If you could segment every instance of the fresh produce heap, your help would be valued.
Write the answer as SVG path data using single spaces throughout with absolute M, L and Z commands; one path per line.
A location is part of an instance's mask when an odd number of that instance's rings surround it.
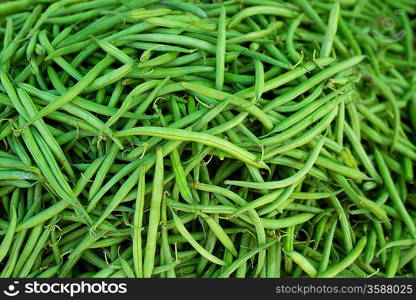
M 0 277 L 345 277 L 416 277 L 416 191 L 414 181 L 416 154 L 416 66 L 414 31 L 416 24 L 414 0 L 353 0 L 331 1 L 228 0 L 224 1 L 94 0 L 29 1 L 19 0 L 0 3 Z

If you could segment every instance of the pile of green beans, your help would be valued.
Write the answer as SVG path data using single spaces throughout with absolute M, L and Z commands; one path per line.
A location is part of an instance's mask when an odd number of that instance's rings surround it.
M 101 277 L 217 278 L 342 277 L 416 277 L 416 189 L 414 173 L 416 157 L 416 105 L 415 0 L 229 0 L 219 1 L 197 0 L 58 0 L 15 0 L 0 3 L 0 277 Z

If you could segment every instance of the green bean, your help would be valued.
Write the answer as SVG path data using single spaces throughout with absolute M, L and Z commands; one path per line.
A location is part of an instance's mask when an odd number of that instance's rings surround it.
M 242 161 L 259 168 L 267 168 L 267 166 L 262 162 L 257 161 L 255 155 L 239 147 L 238 147 L 227 141 L 212 135 L 200 132 L 197 133 L 181 129 L 149 127 L 141 127 L 139 128 L 134 128 L 121 131 L 116 135 L 119 137 L 134 135 L 147 135 L 160 137 L 166 139 L 178 141 L 192 141 L 207 145 L 221 150 L 229 154 Z
M 305 74 L 314 70 L 318 67 L 317 66 L 323 67 L 330 64 L 334 62 L 334 59 L 330 58 L 318 58 L 315 63 L 310 62 L 303 65 L 301 65 L 290 71 L 265 82 L 263 92 L 266 92 L 275 89 L 304 75 Z M 237 95 L 244 98 L 251 98 L 255 96 L 254 87 L 238 91 Z
M 260 144 L 265 146 L 274 145 L 285 141 L 289 139 L 299 133 L 317 120 L 323 117 L 328 115 L 334 109 L 337 104 L 344 99 L 349 96 L 349 93 L 346 94 L 338 97 L 332 101 L 328 103 L 311 114 L 308 117 L 304 118 L 302 122 L 298 122 L 293 126 L 289 128 L 281 133 L 273 136 L 260 139 Z M 334 95 L 328 95 L 329 99 Z M 272 131 L 270 134 L 274 132 Z
M 40 170 L 38 168 L 31 166 L 27 166 L 26 164 L 19 160 L 14 158 L 9 158 L 1 157 L 0 160 L 0 167 L 5 168 L 9 168 L 18 169 L 23 171 L 32 172 L 36 174 L 40 174 Z
M 307 258 L 302 255 L 301 253 L 294 251 L 289 251 L 284 253 L 286 254 L 284 255 L 288 255 L 303 271 L 309 275 L 309 276 L 314 277 L 317 275 L 317 271 L 313 265 L 309 262 Z
M 206 205 L 186 204 L 182 204 L 170 199 L 168 199 L 168 205 L 173 208 L 177 210 L 197 213 L 202 212 L 212 214 L 230 214 L 234 212 L 236 210 L 234 206 L 228 205 Z
M 183 3 L 179 1 L 171 0 L 163 0 L 162 3 L 175 8 L 189 12 L 203 18 L 207 18 L 207 16 L 205 12 L 200 8 L 199 7 L 189 3 Z
M 28 258 L 19 274 L 17 275 L 20 277 L 24 277 L 28 276 L 30 271 L 34 264 L 36 258 L 42 250 L 48 238 L 50 233 L 50 229 L 46 229 L 39 238 L 39 239 L 35 246 L 33 251 Z
M 305 223 L 313 217 L 314 217 L 314 214 L 308 213 L 302 213 L 295 216 L 279 219 L 270 219 L 262 218 L 260 219 L 263 226 L 267 229 L 275 229 L 284 228 L 296 225 Z
M 2 241 L 0 245 L 1 254 L 0 255 L 0 261 L 2 261 L 6 256 L 12 244 L 14 235 L 15 233 L 17 222 L 17 217 L 16 206 L 13 202 L 11 205 L 10 212 L 10 223 L 7 232 Z M 12 198 L 17 198 L 18 196 L 18 191 L 20 190 L 16 190 L 13 194 Z
M 65 70 L 67 74 L 68 74 L 72 77 L 77 80 L 81 80 L 83 76 L 82 75 L 82 74 L 63 58 L 61 57 L 57 57 L 53 59 L 61 68 Z M 49 54 L 54 51 L 54 50 L 46 35 L 46 33 L 44 30 L 39 33 L 39 40 L 42 46 Z
M 67 46 L 72 44 L 76 42 L 83 41 L 87 37 L 104 31 L 118 23 L 124 17 L 128 16 L 128 14 L 122 13 L 118 13 L 112 16 L 104 16 L 93 22 L 79 31 L 75 34 L 68 37 L 61 42 L 58 46 Z
M 16 229 L 18 231 L 32 227 L 36 225 L 40 222 L 44 221 L 57 214 L 64 209 L 70 205 L 74 205 L 77 201 L 70 193 L 72 192 L 68 184 L 65 180 L 60 180 L 56 178 L 51 169 L 46 162 L 41 150 L 47 152 L 47 148 L 38 146 L 35 141 L 34 136 L 29 130 L 25 130 L 22 134 L 27 146 L 30 148 L 32 152 L 36 154 L 34 158 L 49 182 L 53 186 L 54 190 L 63 200 L 55 207 L 51 207 L 47 209 L 43 212 L 23 222 L 23 224 L 18 225 Z M 75 210 L 76 209 L 85 215 L 84 210 L 80 207 L 75 206 Z M 59 170 L 55 162 L 54 168 Z M 54 161 L 50 156 L 50 162 L 53 163 Z M 39 141 L 42 138 L 38 137 Z M 60 173 L 58 170 L 58 174 Z
M 61 271 L 59 275 L 60 278 L 64 278 L 68 275 L 75 263 L 79 260 L 81 256 L 83 251 L 87 249 L 95 242 L 104 236 L 105 232 L 106 231 L 98 231 L 100 232 L 96 232 L 93 234 L 91 233 L 87 234 L 75 248 L 71 253 L 66 261 L 62 267 Z
M 158 148 L 156 151 L 156 157 L 155 174 L 153 180 L 153 187 L 151 203 L 150 210 L 150 215 L 149 220 L 150 220 L 147 237 L 145 253 L 144 252 L 143 273 L 143 277 L 150 277 L 152 273 L 154 267 L 154 263 L 156 248 L 156 237 L 157 235 L 160 217 L 160 210 L 162 198 L 163 190 L 163 178 L 164 174 L 163 167 L 163 156 L 162 149 Z
M 38 31 L 34 31 L 36 32 L 32 35 L 28 45 L 26 49 L 26 56 L 27 60 L 31 60 L 32 57 L 35 50 L 36 43 L 37 41 Z
M 295 139 L 277 148 L 273 149 L 269 148 L 267 153 L 264 157 L 266 160 L 273 157 L 278 154 L 284 153 L 285 152 L 299 147 L 313 140 L 321 133 L 328 128 L 330 124 L 336 116 L 339 108 L 337 108 L 326 116 L 308 131 L 302 135 Z
M 372 77 L 376 86 L 387 100 L 392 107 L 394 115 L 394 121 L 393 138 L 391 144 L 392 149 L 397 143 L 399 137 L 400 123 L 400 111 L 397 102 L 393 93 L 390 88 L 386 85 L 377 77 Z
M 230 251 L 233 256 L 237 256 L 238 255 L 237 250 L 236 250 L 232 241 L 226 233 L 222 228 L 214 219 L 207 215 L 203 213 L 200 213 L 200 215 L 203 219 L 209 226 L 213 232 L 214 232 L 218 239 L 224 246 L 228 251 Z
M 406 225 L 409 232 L 413 238 L 416 238 L 416 229 L 415 225 L 405 207 L 400 197 L 394 184 L 388 169 L 382 156 L 381 153 L 378 149 L 374 149 L 375 151 L 375 156 L 377 164 L 381 174 L 381 178 L 382 178 L 386 188 L 392 200 L 395 207 Z
M 300 180 L 307 174 L 314 164 L 323 146 L 324 140 L 325 139 L 321 138 L 317 144 L 314 149 L 311 153 L 309 158 L 305 164 L 303 168 L 293 175 L 289 177 L 279 181 L 273 181 L 261 183 L 247 182 L 229 180 L 225 181 L 225 185 L 226 184 L 241 186 L 252 188 L 263 189 L 276 189 L 285 187 L 290 185 L 295 184 Z
M 329 232 L 327 234 L 322 255 L 321 263 L 318 270 L 318 276 L 322 273 L 326 271 L 328 266 L 329 260 L 330 258 L 331 248 L 333 244 L 333 240 L 336 228 L 337 223 L 336 219 L 330 228 Z
M 365 251 L 364 252 L 364 262 L 369 265 L 370 264 L 374 257 L 376 245 L 376 234 L 375 230 L 372 230 L 369 235 L 368 238 L 368 240 Z
M 27 152 L 24 147 L 24 144 L 20 142 L 19 141 L 15 136 L 10 136 L 9 143 L 10 146 L 22 162 L 27 165 L 32 165 L 32 160 L 29 156 Z M 19 120 L 20 122 L 20 117 Z
M 156 93 L 160 90 L 160 88 L 170 79 L 168 78 L 161 82 L 155 81 L 150 81 L 142 84 L 133 89 L 126 98 L 119 110 L 113 115 L 110 118 L 106 123 L 105 128 L 108 128 L 114 124 L 130 107 L 137 94 L 142 93 L 154 87 L 158 84 L 158 85 L 155 90 L 155 94 Z M 153 97 L 154 99 L 154 94 L 147 99 L 151 98 L 151 102 Z
M 0 78 L 1 82 L 5 89 L 9 97 L 9 98 L 13 105 L 19 113 L 23 116 L 27 116 L 27 114 L 25 109 L 18 96 L 17 95 L 16 91 L 8 75 L 2 72 L 0 72 Z
M 340 1 L 335 1 L 331 9 L 329 17 L 327 29 L 326 30 L 324 43 L 322 45 L 320 53 L 320 57 L 328 57 L 331 51 L 334 38 L 336 34 L 338 22 L 338 20 L 340 12 Z
M 232 18 L 228 24 L 228 28 L 230 28 L 234 27 L 238 24 L 245 18 L 258 14 L 266 14 L 279 16 L 284 17 L 288 17 L 288 18 L 296 16 L 294 11 L 291 10 L 286 8 L 281 7 L 269 6 L 262 6 L 258 5 L 260 6 L 255 6 L 246 8 L 242 10 Z
M 101 73 L 103 69 L 107 67 L 108 61 L 112 61 L 112 58 L 108 56 L 105 58 L 88 72 L 81 80 L 64 94 L 57 99 L 54 103 L 50 103 L 33 117 L 26 122 L 25 127 L 27 127 L 36 121 L 45 116 L 58 109 L 64 105 L 69 102 L 77 96 Z
M 232 263 L 225 268 L 222 273 L 218 275 L 218 278 L 226 278 L 228 277 L 241 266 L 241 265 L 259 252 L 270 247 L 272 244 L 276 243 L 276 240 L 272 240 L 274 241 L 269 242 L 251 250 L 246 253 L 237 259 Z
M 178 258 L 174 263 L 172 256 L 169 244 L 168 238 L 168 234 L 167 230 L 163 225 L 162 228 L 162 243 L 161 241 L 162 246 L 161 251 L 163 251 L 164 261 L 168 264 L 170 264 L 177 263 Z M 162 200 L 162 206 L 161 219 L 163 224 L 166 225 L 167 223 L 167 211 L 166 198 Z M 169 278 L 175 278 L 176 276 L 175 270 L 171 269 L 166 272 L 166 276 Z
M 264 88 L 264 75 L 265 77 L 264 71 L 264 67 L 261 61 L 256 59 L 253 60 L 255 67 L 256 80 L 255 83 L 255 98 L 254 102 L 255 102 L 259 101 L 263 92 Z
M 194 84 L 182 82 L 181 85 L 185 88 L 218 100 L 224 100 L 230 97 L 231 101 L 231 104 L 238 106 L 245 110 L 257 118 L 267 129 L 271 129 L 272 124 L 269 118 L 266 114 L 262 113 L 260 109 L 248 101 L 235 95 L 231 95 L 225 92 L 222 92 L 218 90 Z
M 60 264 L 53 266 L 42 272 L 35 277 L 39 278 L 52 278 L 56 275 L 59 270 L 61 266 Z
M 286 47 L 292 62 L 296 63 L 301 60 L 301 56 L 295 48 L 293 39 L 296 31 L 300 24 L 301 24 L 303 17 L 304 19 L 304 15 L 303 13 L 298 15 L 290 25 L 287 34 L 286 43 Z
M 359 157 L 364 166 L 365 167 L 372 178 L 377 181 L 380 181 L 380 177 L 372 163 L 361 144 L 355 135 L 353 131 L 350 126 L 346 123 L 344 127 L 344 130 L 351 143 Z
M 224 80 L 225 59 L 226 51 L 226 12 L 224 6 L 222 6 L 220 16 L 218 21 L 217 38 L 217 46 L 216 50 L 217 54 L 216 65 L 216 73 L 215 86 L 217 90 L 223 90 Z
M 84 90 L 85 93 L 101 89 L 115 82 L 120 80 L 125 77 L 129 76 L 134 69 L 134 64 L 132 63 L 128 63 L 117 69 L 111 71 L 102 76 L 97 78 L 93 81 L 89 87 Z
M 317 223 L 316 228 L 316 229 L 313 240 L 314 240 L 314 244 L 313 249 L 315 249 L 317 248 L 326 229 L 327 224 L 329 217 L 327 216 L 323 216 L 321 220 Z
M 130 45 L 129 46 L 136 49 L 150 50 L 155 51 L 171 52 L 186 53 L 192 53 L 196 51 L 195 49 L 189 49 L 181 47 L 174 46 L 161 44 L 154 43 L 140 42 L 132 42 L 128 44 Z
M 239 44 L 250 41 L 255 41 L 260 39 L 273 33 L 279 29 L 283 26 L 283 22 L 274 22 L 269 25 L 267 29 L 266 29 L 255 31 L 245 34 L 231 38 L 227 40 L 227 43 L 232 44 Z
M 172 29 L 180 29 L 191 32 L 202 33 L 207 31 L 205 30 L 216 30 L 216 24 L 201 23 L 197 20 L 193 21 L 194 20 L 187 20 L 178 16 L 176 19 L 172 19 L 164 17 L 156 17 L 146 18 L 146 22 L 157 26 L 164 27 Z
M 121 178 L 130 173 L 142 164 L 146 164 L 146 169 L 151 167 L 155 162 L 155 156 L 147 154 L 140 160 L 136 160 L 130 163 L 125 166 L 116 174 L 103 186 L 99 190 L 91 200 L 90 203 L 97 203 L 109 189 L 117 183 Z M 168 154 L 176 148 L 181 142 L 172 141 L 165 143 L 162 147 L 164 154 Z
M 274 201 L 279 197 L 282 195 L 283 191 L 281 190 L 277 190 L 277 191 L 265 194 L 265 195 L 258 198 L 252 201 L 251 202 L 235 211 L 231 216 L 231 217 L 235 217 L 251 209 L 255 209 L 262 206 Z
M 86 171 L 83 173 L 81 178 L 79 178 L 74 187 L 73 190 L 74 195 L 77 196 L 82 192 L 88 183 L 89 180 L 93 177 L 104 160 L 104 157 L 100 157 L 90 164 Z
M 412 32 L 409 18 L 407 14 L 401 14 L 400 17 L 402 21 L 403 27 L 404 25 L 404 30 L 406 34 L 405 36 L 405 40 L 406 56 L 408 61 L 411 62 L 414 60 L 413 49 L 412 42 L 413 44 L 413 32 Z
M 71 102 L 74 104 L 84 109 L 89 111 L 93 111 L 103 115 L 110 116 L 114 114 L 118 110 L 102 105 L 98 104 L 83 98 L 77 97 Z M 39 90 L 34 87 L 24 83 L 20 83 L 18 87 L 23 89 L 33 96 L 49 102 L 51 102 L 58 98 L 57 96 L 50 93 L 44 92 Z M 80 117 L 85 115 L 85 112 L 84 112 L 78 108 L 78 109 L 69 103 L 63 106 L 62 109 Z M 55 72 L 48 68 L 48 71 L 50 71 L 49 76 L 52 78 L 58 75 Z M 95 125 L 96 123 L 103 124 L 100 120 L 98 121 L 91 121 L 91 123 Z M 127 117 L 132 117 L 133 115 L 127 113 L 123 115 Z M 94 115 L 88 114 L 89 119 L 94 119 Z M 34 98 L 35 102 L 38 102 L 38 99 Z M 54 83 L 59 84 L 58 81 Z M 99 128 L 102 126 L 100 124 Z M 61 91 L 64 92 L 64 90 Z
M 177 45 L 188 47 L 195 49 L 194 47 L 212 53 L 216 53 L 216 47 L 210 43 L 197 39 L 190 37 L 173 35 L 171 34 L 137 34 L 133 35 L 128 35 L 120 38 L 127 41 L 133 41 L 154 42 L 159 43 L 157 42 L 171 43 Z
M 349 27 L 344 20 L 345 19 L 341 16 L 339 16 L 339 20 L 338 18 L 340 32 L 345 36 L 345 38 L 349 43 L 353 51 L 354 55 L 361 55 L 362 53 L 362 51 L 356 39 L 349 28 Z
M 337 264 L 331 267 L 325 271 L 317 275 L 319 276 L 316 277 L 325 278 L 330 278 L 334 277 L 338 274 L 345 269 L 355 261 L 361 253 L 366 245 L 367 239 L 366 237 L 362 237 L 357 243 L 355 247 L 352 251 L 348 253 L 349 254 Z
M 63 152 L 55 140 L 50 132 L 46 127 L 43 121 L 40 120 L 34 124 L 39 131 L 42 136 L 49 141 L 49 145 L 52 151 L 57 158 L 63 166 L 64 168 L 71 178 L 74 178 L 74 173 L 72 169 L 69 165 L 69 163 L 65 156 Z M 17 92 L 28 114 L 28 117 L 32 117 L 36 115 L 37 112 L 35 106 L 32 101 L 29 95 L 25 91 L 21 89 L 17 89 Z
M 294 200 L 294 198 L 290 198 L 291 195 L 295 189 L 297 185 L 293 184 L 285 188 L 285 189 L 281 195 L 277 197 L 274 201 L 259 210 L 259 215 L 271 214 L 273 213 L 274 215 L 278 213 L 276 212 L 281 212 L 288 204 Z M 275 210 L 276 213 L 274 213 Z
M 399 262 L 399 266 L 397 267 L 401 268 L 404 267 L 407 263 L 411 262 L 414 258 L 416 254 L 416 246 L 413 246 L 411 249 L 402 255 L 400 260 Z M 381 256 L 383 254 L 382 252 Z
M 303 82 L 298 86 L 287 93 L 276 98 L 265 106 L 263 110 L 267 112 L 267 111 L 271 110 L 292 100 L 298 96 L 302 94 L 314 86 L 333 75 L 343 71 L 352 67 L 360 62 L 364 59 L 364 56 L 356 56 L 343 61 L 338 63 L 323 70 L 317 74 L 307 80 Z
M 300 109 L 294 113 L 289 117 L 284 119 L 277 124 L 274 128 L 273 131 L 282 131 L 295 124 L 300 120 L 301 120 L 306 117 L 309 113 L 316 111 L 320 107 L 332 99 L 333 96 L 338 96 L 338 95 L 343 93 L 348 94 L 349 90 L 345 87 L 339 89 L 336 93 L 332 93 L 326 97 L 324 97 L 304 106 L 304 107 Z
M 97 171 L 96 177 L 95 178 L 90 188 L 89 193 L 89 199 L 92 199 L 95 195 L 100 188 L 103 183 L 103 182 L 111 164 L 115 161 L 115 157 L 118 151 L 118 147 L 113 146 L 108 152 L 104 159 L 103 163 L 101 165 Z M 91 200 L 89 207 L 91 207 L 96 204 L 95 203 L 95 202 Z
M 191 235 L 182 223 L 178 216 L 171 209 L 171 211 L 176 228 L 179 232 L 193 247 L 196 251 L 197 251 L 204 257 L 210 261 L 216 264 L 221 265 L 225 265 L 224 261 L 221 260 L 205 250 Z
M 414 177 L 413 167 L 412 162 L 409 157 L 404 157 L 403 160 L 403 170 L 404 176 L 407 181 L 413 181 Z
M 243 257 L 248 251 L 248 249 L 250 245 L 250 236 L 248 232 L 244 232 L 241 238 L 241 242 L 239 250 L 239 258 Z M 236 272 L 236 278 L 245 278 L 247 269 L 247 264 L 244 260 L 237 269 Z
M 101 11 L 100 9 L 97 9 L 93 10 L 82 12 L 67 16 L 50 17 L 44 21 L 46 22 L 44 23 L 59 24 L 71 24 L 75 22 L 76 21 L 78 22 L 99 16 Z
M 134 185 L 137 181 L 140 174 L 140 169 L 136 169 L 136 171 L 131 174 L 129 178 L 125 181 L 120 189 L 114 196 L 110 203 L 107 206 L 100 216 L 95 222 L 93 225 L 93 229 L 98 227 L 113 211 L 120 203 L 126 195 L 130 192 Z M 95 203 L 92 205 L 90 205 L 94 202 L 91 201 L 89 207 L 88 205 L 87 211 L 91 211 L 94 207 Z
M 228 51 L 232 52 L 236 52 L 254 59 L 258 59 L 266 63 L 279 67 L 286 69 L 290 69 L 289 65 L 285 63 L 275 59 L 267 55 L 246 48 L 240 45 L 234 44 L 227 44 L 226 49 Z
M 157 66 L 162 65 L 168 66 L 168 64 L 173 62 L 176 58 L 178 55 L 178 53 L 176 52 L 169 52 L 162 54 L 152 59 L 150 59 L 146 61 L 138 63 L 138 65 L 136 65 L 140 68 L 141 66 L 142 68 L 147 67 L 153 67 Z
M 304 0 L 295 0 L 295 3 L 304 10 L 306 15 L 320 28 L 320 30 L 324 32 L 326 28 L 325 24 L 319 15 L 313 8 L 308 1 Z M 334 43 L 340 51 L 341 52 L 345 54 L 347 53 L 347 51 L 341 41 L 336 37 L 335 38 Z
M 68 26 L 59 32 L 59 34 L 55 36 L 53 40 L 51 42 L 51 46 L 55 48 L 59 43 L 69 35 L 74 28 L 74 26 Z
M 397 240 L 387 243 L 377 252 L 377 255 L 379 255 L 385 251 L 386 250 L 393 247 L 408 246 L 412 246 L 415 244 L 416 240 L 414 239 L 405 239 L 401 240 Z
M 7 48 L 4 48 L 2 52 L 1 64 L 4 64 L 11 59 L 11 58 L 15 53 L 18 49 L 19 45 L 24 39 L 29 32 L 31 30 L 35 23 L 37 18 L 38 18 L 42 8 L 43 7 L 39 5 L 35 7 L 35 8 L 28 18 L 25 21 L 23 26 L 12 42 L 8 44 Z M 6 10 L 7 12 L 7 7 Z

